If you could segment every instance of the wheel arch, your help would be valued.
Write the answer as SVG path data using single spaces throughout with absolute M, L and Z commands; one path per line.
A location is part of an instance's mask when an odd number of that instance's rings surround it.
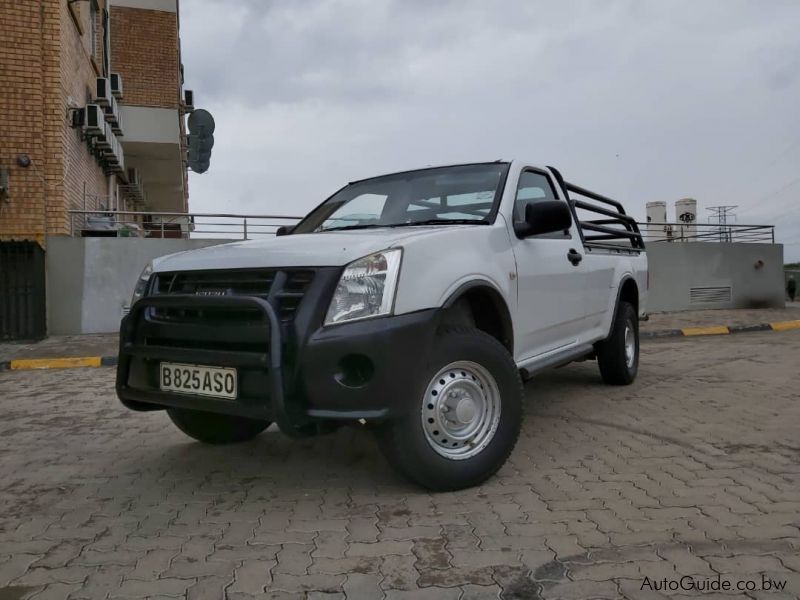
M 638 285 L 635 279 L 630 275 L 626 275 L 621 280 L 617 296 L 617 306 L 622 301 L 626 301 L 633 305 L 638 315 L 639 305 L 639 294 Z
M 513 356 L 514 342 L 513 324 L 509 308 L 501 293 L 485 281 L 481 280 L 473 280 L 462 284 L 448 296 L 442 307 L 445 313 L 458 306 L 466 304 L 469 308 L 474 322 L 475 327 L 487 333 L 499 341 Z
M 623 276 L 617 289 L 617 297 L 613 307 L 613 313 L 608 334 L 609 335 L 614 331 L 620 302 L 624 301 L 632 304 L 637 315 L 639 314 L 639 291 L 637 282 L 632 275 L 628 274 Z

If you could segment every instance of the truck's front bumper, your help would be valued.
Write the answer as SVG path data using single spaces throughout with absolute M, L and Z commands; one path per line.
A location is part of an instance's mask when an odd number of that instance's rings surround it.
M 420 379 L 418 375 L 428 361 L 439 316 L 438 309 L 429 309 L 397 316 L 378 318 L 317 329 L 299 350 L 296 377 L 309 415 L 316 418 L 353 419 L 371 419 L 395 416 L 416 405 L 414 401 L 423 390 L 417 389 Z
M 132 410 L 155 410 L 171 407 L 222 413 L 275 421 L 285 433 L 298 434 L 322 420 L 384 419 L 399 414 L 414 404 L 419 378 L 414 376 L 427 362 L 439 314 L 435 309 L 300 331 L 282 326 L 269 302 L 253 297 L 151 296 L 137 302 L 122 322 L 116 392 L 124 405 Z M 162 361 L 179 363 L 237 368 L 240 395 L 234 400 L 161 391 L 159 385 L 159 366 Z M 213 323 L 188 325 L 160 318 L 157 311 L 167 309 L 261 311 L 260 326 L 218 326 Z

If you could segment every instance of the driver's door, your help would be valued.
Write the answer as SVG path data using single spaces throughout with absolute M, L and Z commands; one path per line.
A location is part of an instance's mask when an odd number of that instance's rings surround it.
M 576 343 L 585 315 L 584 295 L 586 291 L 585 279 L 582 275 L 581 262 L 574 266 L 568 257 L 572 249 L 582 254 L 583 248 L 574 222 L 568 231 L 537 235 L 521 239 L 515 233 L 511 234 L 512 246 L 517 266 L 518 288 L 518 301 L 515 336 L 517 361 L 527 359 L 568 347 Z M 548 172 L 525 168 L 520 174 L 517 187 L 513 215 L 514 222 L 523 222 L 525 217 L 525 207 L 528 203 L 544 200 L 565 200 L 559 196 Z

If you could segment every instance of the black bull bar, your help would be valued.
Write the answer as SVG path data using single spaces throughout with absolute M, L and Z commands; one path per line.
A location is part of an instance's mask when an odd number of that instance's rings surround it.
M 195 361 L 214 364 L 215 359 L 223 358 L 230 363 L 240 362 L 253 367 L 267 368 L 269 377 L 269 399 L 271 406 L 271 417 L 283 433 L 294 436 L 304 435 L 303 426 L 308 424 L 308 420 L 287 406 L 285 397 L 282 364 L 282 346 L 280 322 L 273 307 L 264 299 L 251 296 L 216 296 L 171 295 L 145 297 L 136 302 L 122 321 L 120 335 L 119 360 L 117 369 L 116 388 L 120 399 L 139 403 L 192 408 L 192 399 L 200 399 L 196 395 L 168 393 L 154 390 L 143 391 L 129 386 L 128 379 L 132 360 L 137 357 L 161 361 L 186 361 L 188 353 Z M 267 317 L 263 326 L 269 330 L 263 353 L 241 351 L 175 348 L 171 346 L 143 344 L 137 338 L 137 332 L 143 319 L 147 318 L 147 309 L 171 309 L 195 310 L 212 309 L 257 309 Z M 174 328 L 189 333 L 190 328 L 209 327 L 205 325 L 174 324 Z M 235 412 L 235 402 L 221 401 L 231 404 L 231 411 Z

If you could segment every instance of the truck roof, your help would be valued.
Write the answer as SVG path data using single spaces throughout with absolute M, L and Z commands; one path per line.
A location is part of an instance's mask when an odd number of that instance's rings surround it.
M 504 164 L 502 163 L 512 164 L 520 161 L 520 159 L 496 159 L 494 160 L 481 160 L 465 162 L 451 163 L 431 165 L 427 165 L 416 168 L 404 169 L 397 171 L 383 173 L 350 181 L 349 184 L 357 183 L 363 181 L 380 177 L 433 169 L 462 166 L 485 164 Z M 539 168 L 546 168 L 546 167 L 530 162 L 524 164 Z

